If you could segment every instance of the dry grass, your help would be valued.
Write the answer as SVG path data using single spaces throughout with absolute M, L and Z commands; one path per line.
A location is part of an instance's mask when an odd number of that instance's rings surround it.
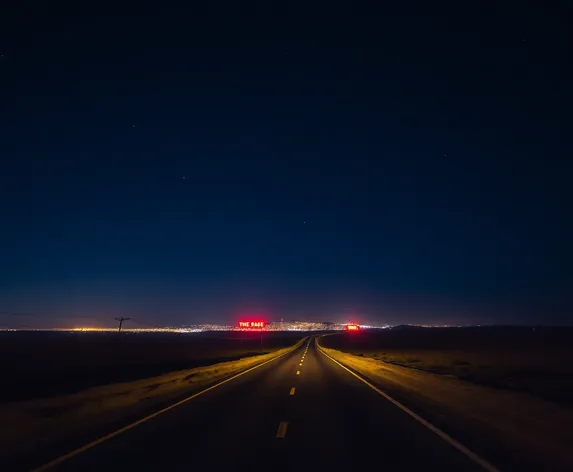
M 458 379 L 459 374 L 472 364 L 481 365 L 482 360 L 478 353 L 474 356 L 462 352 L 443 354 L 423 352 L 418 350 L 402 351 L 380 351 L 378 359 L 366 357 L 368 352 L 352 354 L 322 347 L 324 351 L 345 365 L 366 376 L 393 396 L 403 400 L 409 406 L 422 415 L 427 412 L 431 418 L 439 418 L 441 423 L 447 428 L 469 431 L 506 447 L 517 455 L 530 454 L 542 463 L 558 464 L 566 468 L 573 467 L 571 444 L 573 444 L 573 411 L 569 408 L 522 393 L 479 385 Z M 511 359 L 504 359 L 503 363 L 511 363 Z M 440 375 L 426 370 L 438 370 Z
M 325 346 L 362 357 L 369 357 L 386 363 L 446 376 L 450 376 L 480 385 L 528 393 L 543 399 L 573 406 L 573 345 L 570 341 L 573 331 L 565 329 L 490 328 L 438 329 L 420 329 L 365 331 L 352 336 L 337 335 L 326 337 L 323 342 Z
M 391 364 L 441 375 L 451 376 L 482 385 L 525 392 L 550 400 L 567 402 L 572 400 L 570 393 L 573 389 L 573 364 L 563 364 L 563 353 L 555 352 L 503 351 L 494 349 L 479 351 L 447 350 L 430 349 L 418 350 L 388 349 L 383 351 L 367 351 L 354 354 L 364 357 L 368 357 Z
M 74 394 L 5 404 L 0 407 L 0 424 L 11 426 L 0 430 L 0 449 L 16 449 L 24 443 L 30 443 L 42 439 L 55 439 L 73 434 L 79 431 L 93 428 L 119 420 L 127 415 L 133 415 L 154 405 L 164 404 L 168 400 L 174 401 L 209 385 L 288 352 L 293 347 L 288 347 L 267 354 L 180 371 L 145 379 L 96 387 Z M 300 340 L 295 346 L 300 345 Z
M 67 395 L 80 392 L 89 388 L 116 383 L 132 381 L 162 375 L 174 371 L 194 368 L 272 352 L 293 345 L 300 337 L 295 333 L 264 332 L 261 344 L 261 333 L 251 332 L 210 332 L 185 334 L 167 333 L 124 333 L 70 332 L 0 332 L 0 359 L 9 360 L 2 364 L 2 374 L 11 380 L 0 390 L 0 403 L 36 399 L 43 397 Z

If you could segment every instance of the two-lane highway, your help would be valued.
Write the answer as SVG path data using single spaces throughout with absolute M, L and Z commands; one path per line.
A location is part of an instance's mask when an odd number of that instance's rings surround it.
M 207 467 L 212 470 L 263 470 L 267 471 L 301 470 L 370 470 L 374 467 L 387 470 L 485 470 L 481 466 L 430 429 L 402 410 L 319 351 L 312 337 L 292 352 L 206 392 L 135 426 L 52 464 L 34 464 L 38 470 L 68 471 L 151 470 L 192 470 L 198 467 Z

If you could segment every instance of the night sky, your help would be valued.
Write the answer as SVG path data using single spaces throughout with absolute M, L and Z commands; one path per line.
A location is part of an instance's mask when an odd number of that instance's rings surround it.
M 376 10 L 340 8 L 333 3 L 302 5 L 268 2 L 252 9 L 221 4 L 185 9 L 131 7 L 125 10 L 26 4 L 0 11 L 0 326 L 114 325 L 113 316 L 129 316 L 158 325 L 200 322 L 234 322 L 239 315 L 260 314 L 270 319 L 356 320 L 367 323 L 522 323 L 571 324 L 573 320 L 573 143 L 573 45 L 570 10 L 516 2 L 385 2 Z

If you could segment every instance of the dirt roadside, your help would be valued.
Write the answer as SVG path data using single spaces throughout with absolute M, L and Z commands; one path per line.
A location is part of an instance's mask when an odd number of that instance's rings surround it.
M 148 414 L 239 373 L 285 354 L 299 346 L 304 339 L 293 346 L 262 355 L 212 365 L 174 372 L 156 377 L 92 388 L 75 394 L 5 404 L 0 407 L 0 449 L 13 457 L 46 444 L 64 440 L 70 437 L 88 434 L 92 431 L 99 431 L 109 425 L 114 425 L 128 418 L 137 418 Z
M 478 452 L 482 452 L 485 458 L 497 465 L 494 458 L 518 458 L 512 469 L 519 463 L 526 462 L 534 470 L 573 470 L 573 411 L 568 407 L 552 403 L 526 394 L 482 386 L 454 378 L 390 364 L 377 360 L 346 353 L 337 350 L 321 347 L 324 352 L 351 369 L 364 376 L 399 401 Z

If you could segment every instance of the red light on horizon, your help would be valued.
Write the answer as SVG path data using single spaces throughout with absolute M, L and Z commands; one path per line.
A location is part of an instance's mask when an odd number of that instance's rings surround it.
M 345 329 L 348 331 L 357 331 L 360 329 L 359 325 L 353 323 L 345 325 Z

